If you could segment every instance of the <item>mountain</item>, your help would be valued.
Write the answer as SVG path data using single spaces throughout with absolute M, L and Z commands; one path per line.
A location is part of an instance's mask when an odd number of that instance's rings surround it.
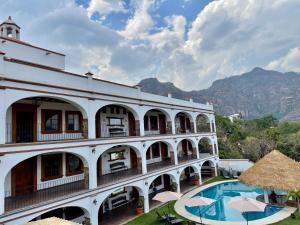
M 240 75 L 231 76 L 227 78 L 214 81 L 211 87 L 207 89 L 196 91 L 184 91 L 178 88 L 172 83 L 169 82 L 163 83 L 154 78 L 150 78 L 142 80 L 139 85 L 143 91 L 166 96 L 170 92 L 173 97 L 186 100 L 193 98 L 195 102 L 205 103 L 208 102 L 212 102 L 217 113 L 224 115 L 230 115 L 236 113 L 241 113 L 244 117 L 249 119 L 256 118 L 271 114 L 282 120 L 300 120 L 300 73 L 293 72 L 281 73 L 276 71 L 266 70 L 259 68 L 255 68 L 251 71 Z

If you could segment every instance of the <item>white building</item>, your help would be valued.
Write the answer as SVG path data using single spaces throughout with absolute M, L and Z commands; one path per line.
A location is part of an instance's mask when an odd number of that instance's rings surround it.
M 151 199 L 156 192 L 172 188 L 180 192 L 184 181 L 193 177 L 201 182 L 208 177 L 215 176 L 218 162 L 218 149 L 213 106 L 209 104 L 201 104 L 141 92 L 140 87 L 133 87 L 101 80 L 89 73 L 82 75 L 65 71 L 65 55 L 29 44 L 20 40 L 20 29 L 10 17 L 9 19 L 0 25 L 0 128 L 1 132 L 0 137 L 0 222 L 6 225 L 21 224 L 37 218 L 44 218 L 55 215 L 79 222 L 89 218 L 93 225 L 100 224 L 106 214 L 113 213 L 115 209 L 129 205 L 134 208 L 137 200 L 143 197 L 144 211 L 149 212 Z

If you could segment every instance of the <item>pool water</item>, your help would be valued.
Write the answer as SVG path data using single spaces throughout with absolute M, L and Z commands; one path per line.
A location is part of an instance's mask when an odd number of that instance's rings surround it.
M 263 194 L 264 190 L 260 188 L 252 187 L 245 185 L 239 182 L 229 182 L 213 186 L 202 191 L 194 196 L 201 196 L 209 198 L 216 200 L 217 201 L 208 206 L 194 207 L 186 207 L 187 211 L 199 217 L 199 208 L 201 213 L 202 218 L 213 220 L 226 221 L 246 221 L 247 215 L 249 221 L 254 220 L 261 219 L 272 215 L 276 213 L 282 209 L 282 207 L 274 206 L 267 206 L 264 212 L 256 212 L 242 213 L 232 208 L 228 205 L 230 198 L 238 196 L 249 197 L 254 199 L 259 195 Z

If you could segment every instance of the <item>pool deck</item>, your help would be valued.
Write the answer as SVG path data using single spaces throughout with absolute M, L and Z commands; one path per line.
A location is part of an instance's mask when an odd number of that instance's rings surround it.
M 192 214 L 185 209 L 185 206 L 183 202 L 185 199 L 193 197 L 196 194 L 208 188 L 219 184 L 231 182 L 236 182 L 239 180 L 229 180 L 225 181 L 222 181 L 209 184 L 195 189 L 185 194 L 181 199 L 176 202 L 174 207 L 176 212 L 180 215 L 184 217 L 193 221 L 198 222 L 200 223 L 200 219 L 199 217 Z M 275 223 L 280 221 L 290 216 L 292 214 L 291 213 L 295 212 L 296 208 L 286 206 L 283 209 L 276 213 L 272 215 L 262 219 L 251 221 L 249 221 L 248 225 L 265 225 Z M 245 225 L 246 221 L 241 222 L 223 221 L 211 220 L 203 218 L 202 221 L 204 224 L 213 225 Z

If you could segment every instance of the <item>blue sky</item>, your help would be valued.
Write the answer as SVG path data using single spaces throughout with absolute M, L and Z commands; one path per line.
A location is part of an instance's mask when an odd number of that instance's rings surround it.
M 66 54 L 66 70 L 83 74 L 89 70 L 103 79 L 134 85 L 144 78 L 155 77 L 162 81 L 170 81 L 179 87 L 188 90 L 197 90 L 209 87 L 215 80 L 249 71 L 258 66 L 268 69 L 283 71 L 300 71 L 300 0 L 211 0 L 102 0 L 5 0 L 0 5 L 0 20 L 5 20 L 10 14 L 21 28 L 21 40 L 43 47 L 62 52 Z

